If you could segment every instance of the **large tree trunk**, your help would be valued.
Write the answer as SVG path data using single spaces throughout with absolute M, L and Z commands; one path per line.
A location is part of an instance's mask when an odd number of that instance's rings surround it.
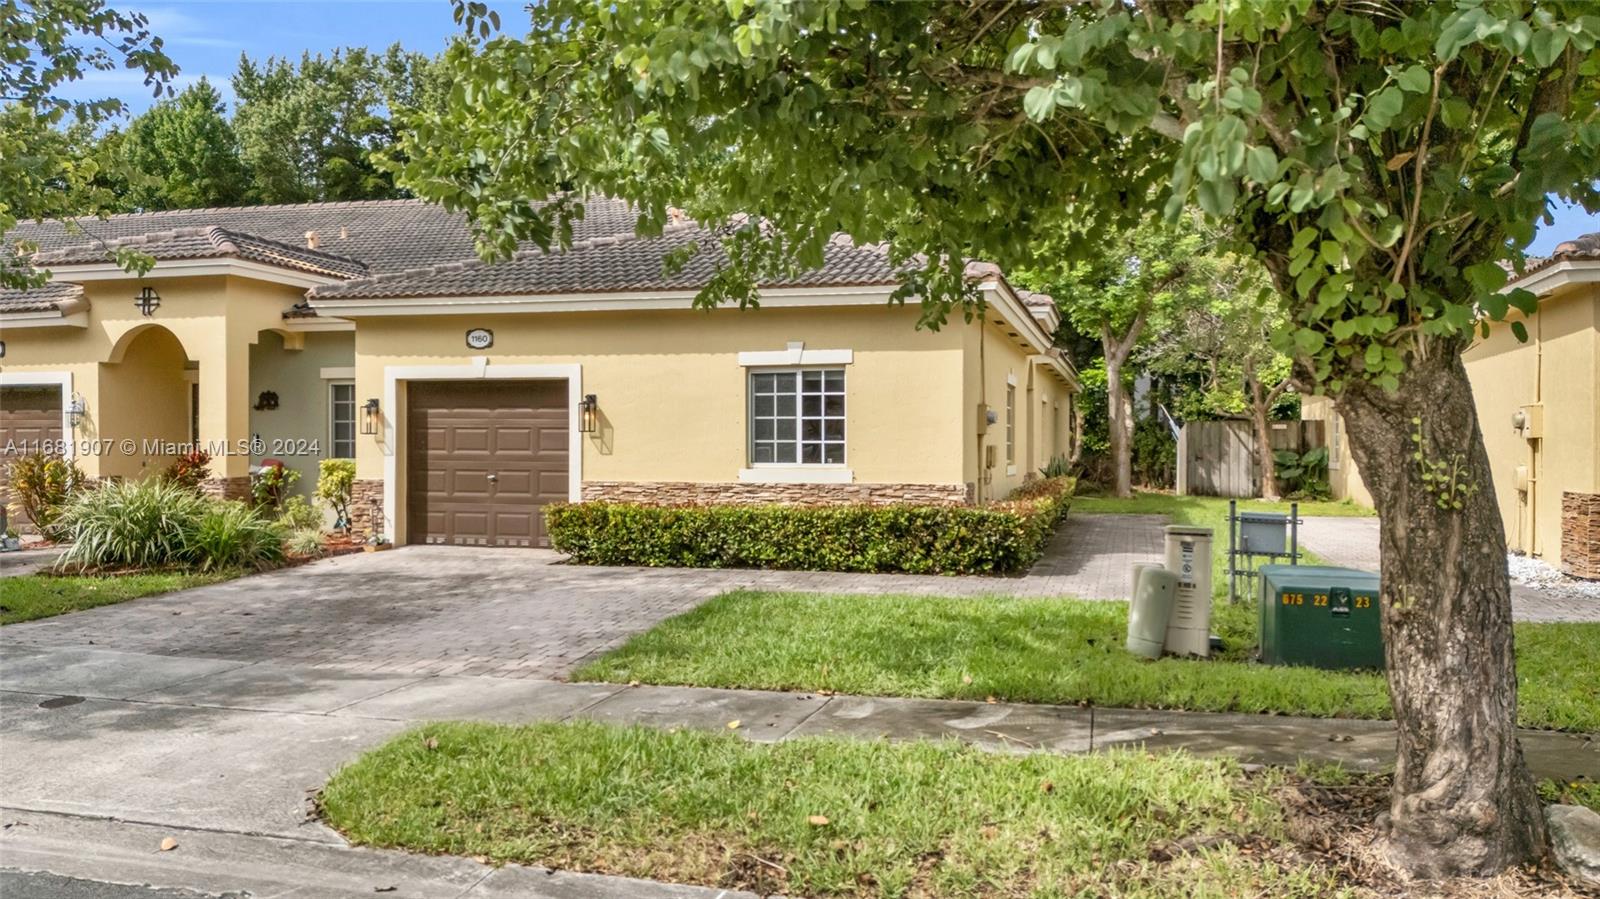
M 1268 420 L 1270 409 L 1270 403 L 1266 398 L 1259 383 L 1252 381 L 1251 386 L 1251 410 L 1256 439 L 1258 459 L 1261 477 L 1261 495 L 1264 500 L 1273 501 L 1280 499 Z
M 1138 311 L 1123 335 L 1116 336 L 1108 325 L 1102 325 L 1101 334 L 1102 346 L 1107 375 L 1107 395 L 1109 440 L 1115 475 L 1115 496 L 1122 498 L 1131 497 L 1131 450 L 1134 426 L 1132 404 L 1122 382 L 1122 370 L 1141 334 L 1148 312 L 1147 306 Z
M 1546 843 L 1541 808 L 1516 735 L 1517 692 L 1505 540 L 1467 376 L 1457 349 L 1435 345 L 1425 359 L 1414 353 L 1397 392 L 1391 394 L 1365 382 L 1351 386 L 1339 400 L 1352 451 L 1380 514 L 1382 583 L 1381 614 L 1388 680 L 1399 732 L 1396 771 L 1387 822 L 1387 850 L 1392 861 L 1415 876 L 1491 875 L 1541 854 Z
M 1115 475 L 1115 496 L 1124 498 L 1131 497 L 1131 474 L 1132 410 L 1131 400 L 1122 384 L 1122 360 L 1108 355 L 1106 359 L 1109 440 Z

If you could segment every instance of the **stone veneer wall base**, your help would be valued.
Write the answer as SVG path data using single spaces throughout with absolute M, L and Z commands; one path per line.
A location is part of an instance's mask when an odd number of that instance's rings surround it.
M 862 503 L 878 505 L 901 503 L 930 504 L 964 504 L 970 501 L 966 484 L 781 484 L 747 483 L 585 481 L 581 494 L 585 501 L 627 502 L 654 505 L 717 504 L 831 504 Z
M 381 535 L 392 540 L 393 535 L 383 533 L 383 481 L 379 479 L 356 479 L 352 485 L 352 496 L 350 509 L 351 533 L 358 537 L 365 538 L 371 535 Z
M 1568 575 L 1589 579 L 1600 579 L 1600 494 L 1565 491 L 1562 495 L 1562 512 L 1560 554 L 1562 570 Z
M 250 476 L 236 476 L 234 477 L 212 477 L 204 479 L 200 485 L 200 489 L 205 495 L 217 498 L 235 500 L 247 500 L 251 497 Z

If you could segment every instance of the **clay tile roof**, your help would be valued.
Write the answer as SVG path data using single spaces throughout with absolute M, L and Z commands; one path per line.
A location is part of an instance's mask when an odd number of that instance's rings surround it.
M 104 219 L 80 219 L 77 233 L 56 222 L 20 222 L 5 238 L 6 242 L 30 241 L 43 253 L 87 242 L 106 242 L 158 232 L 215 227 L 294 247 L 306 248 L 305 232 L 316 231 L 319 241 L 318 251 L 363 263 L 370 272 L 397 271 L 476 256 L 465 216 L 419 200 L 382 200 L 206 208 L 114 215 Z M 633 229 L 638 215 L 626 202 L 592 197 L 584 202 L 584 218 L 573 223 L 574 240 Z
M 711 231 L 688 221 L 668 226 L 659 237 L 638 237 L 630 230 L 577 242 L 565 251 L 524 250 L 507 261 L 486 264 L 477 260 L 451 262 L 317 287 L 308 293 L 313 305 L 324 299 L 412 298 L 525 295 L 529 296 L 638 291 L 697 290 L 707 285 L 724 257 L 720 241 Z M 822 266 L 764 282 L 762 287 L 791 287 L 894 284 L 899 278 L 883 247 L 858 245 L 842 240 L 831 240 L 824 247 Z M 664 264 L 669 254 L 693 245 L 694 252 L 680 269 L 668 272 Z
M 359 261 L 338 255 L 280 242 L 246 233 L 213 225 L 204 227 L 188 227 L 120 237 L 103 243 L 97 242 L 80 243 L 38 252 L 32 262 L 39 267 L 108 261 L 114 249 L 132 249 L 161 260 L 171 260 L 232 257 L 320 275 L 349 278 L 367 274 L 367 267 Z
M 42 286 L 27 290 L 11 288 L 0 288 L 0 312 L 10 313 L 43 312 L 57 310 L 62 303 L 82 298 L 83 290 L 80 285 L 62 282 L 48 282 Z
M 1600 231 L 1579 236 L 1558 244 L 1550 255 L 1542 257 L 1530 256 L 1526 257 L 1522 275 L 1512 274 L 1513 281 L 1564 261 L 1581 261 L 1600 260 Z

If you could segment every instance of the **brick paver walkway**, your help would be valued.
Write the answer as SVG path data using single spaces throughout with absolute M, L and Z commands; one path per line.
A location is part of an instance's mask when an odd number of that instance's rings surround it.
M 1300 539 L 1306 547 L 1331 564 L 1375 572 L 1379 570 L 1379 523 L 1377 518 L 1333 517 L 1306 517 L 1300 529 Z M 1558 595 L 1514 583 L 1512 590 L 1513 616 L 1519 621 L 1559 622 L 1600 621 L 1600 602 Z
M 563 676 L 583 660 L 618 646 L 630 636 L 723 592 L 740 588 L 847 593 L 901 593 L 937 596 L 1025 595 L 1125 598 L 1130 563 L 1157 557 L 1162 543 L 1160 516 L 1072 516 L 1057 534 L 1046 560 L 1026 577 L 996 578 L 737 570 L 602 568 L 567 565 L 549 551 L 420 546 L 334 558 L 305 566 L 0 629 L 0 651 L 16 646 L 93 647 L 163 655 L 293 663 L 359 672 L 549 678 Z

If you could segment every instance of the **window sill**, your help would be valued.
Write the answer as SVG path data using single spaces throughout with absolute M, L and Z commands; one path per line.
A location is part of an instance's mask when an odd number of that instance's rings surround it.
M 738 481 L 746 483 L 787 484 L 803 484 L 807 483 L 822 484 L 852 483 L 854 479 L 853 470 L 847 468 L 824 466 L 776 466 L 770 467 L 744 468 L 739 471 Z

